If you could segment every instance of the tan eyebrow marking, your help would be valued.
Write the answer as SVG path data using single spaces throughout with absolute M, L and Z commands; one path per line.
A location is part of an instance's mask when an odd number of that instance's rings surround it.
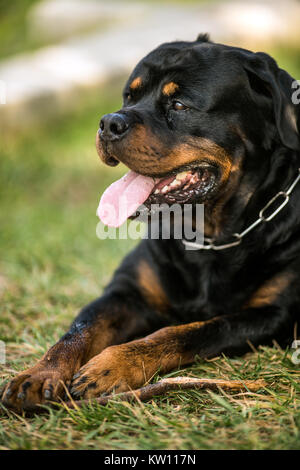
M 173 82 L 170 82 L 166 84 L 163 86 L 162 93 L 168 96 L 169 96 L 175 93 L 175 92 L 179 87 L 179 85 Z
M 137 77 L 131 82 L 130 87 L 130 89 L 135 89 L 139 88 L 142 84 L 142 80 L 141 77 Z

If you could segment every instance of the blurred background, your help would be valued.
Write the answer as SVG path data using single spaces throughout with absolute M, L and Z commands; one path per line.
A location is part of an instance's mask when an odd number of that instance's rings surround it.
M 97 295 L 108 281 L 114 268 L 132 245 L 132 241 L 100 241 L 96 236 L 97 221 L 95 213 L 100 195 L 108 184 L 125 172 L 125 168 L 109 169 L 100 164 L 93 144 L 101 115 L 119 108 L 121 104 L 121 90 L 127 76 L 137 61 L 161 42 L 179 39 L 195 39 L 199 32 L 208 32 L 215 41 L 268 52 L 296 79 L 300 79 L 300 3 L 296 0 L 229 1 L 215 0 L 176 1 L 82 0 L 0 0 L 0 256 L 1 340 L 12 342 L 9 351 L 17 362 L 24 360 L 24 355 L 40 352 L 61 334 L 78 309 Z M 27 339 L 28 350 L 22 346 L 22 357 L 18 359 L 18 346 Z

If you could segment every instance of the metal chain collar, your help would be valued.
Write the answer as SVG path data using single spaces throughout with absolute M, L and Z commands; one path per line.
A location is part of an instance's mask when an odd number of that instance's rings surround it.
M 294 181 L 289 188 L 285 191 L 281 191 L 276 194 L 263 208 L 259 213 L 259 216 L 257 220 L 249 226 L 242 232 L 233 234 L 234 241 L 230 243 L 220 245 L 216 245 L 213 239 L 211 238 L 204 237 L 204 243 L 200 244 L 195 242 L 188 241 L 183 239 L 182 242 L 184 245 L 190 247 L 194 249 L 211 250 L 215 250 L 216 251 L 225 249 L 240 245 L 244 237 L 256 227 L 260 224 L 264 222 L 268 222 L 272 220 L 285 206 L 289 201 L 290 195 L 300 179 L 300 168 L 298 168 L 298 174 Z M 283 199 L 281 203 L 269 216 L 265 216 L 266 210 L 276 201 L 281 198 Z

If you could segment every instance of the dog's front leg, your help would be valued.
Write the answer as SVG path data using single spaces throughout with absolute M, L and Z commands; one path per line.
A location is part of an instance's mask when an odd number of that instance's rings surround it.
M 65 387 L 69 385 L 74 374 L 84 364 L 91 358 L 112 344 L 118 344 L 146 334 L 162 326 L 155 318 L 155 314 L 151 312 L 138 293 L 124 289 L 122 293 L 118 292 L 107 294 L 84 308 L 72 325 L 70 329 L 42 358 L 38 363 L 17 375 L 3 390 L 2 401 L 6 406 L 19 410 L 24 409 L 30 410 L 34 405 L 52 400 L 56 400 L 64 394 Z
M 119 392 L 138 388 L 150 380 L 159 369 L 162 374 L 182 365 L 192 363 L 197 355 L 204 358 L 213 357 L 222 353 L 243 353 L 249 350 L 248 340 L 255 345 L 265 344 L 283 332 L 281 327 L 286 326 L 287 313 L 278 307 L 271 306 L 258 309 L 248 309 L 238 314 L 219 317 L 203 322 L 196 322 L 184 325 L 165 327 L 144 338 L 124 344 L 109 347 L 89 361 L 74 377 L 72 385 L 72 392 L 75 397 L 91 398 L 113 391 Z

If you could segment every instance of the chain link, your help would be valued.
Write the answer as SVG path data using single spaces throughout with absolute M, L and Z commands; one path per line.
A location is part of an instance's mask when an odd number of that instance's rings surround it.
M 250 232 L 257 226 L 262 223 L 266 223 L 270 221 L 289 203 L 290 195 L 300 179 L 300 168 L 298 168 L 298 175 L 290 186 L 286 191 L 280 191 L 263 207 L 259 213 L 259 218 L 241 233 L 234 233 L 233 236 L 235 239 L 235 241 L 226 244 L 218 245 L 215 244 L 213 239 L 205 237 L 203 244 L 199 244 L 195 242 L 191 242 L 183 239 L 182 242 L 185 246 L 192 247 L 193 249 L 214 250 L 216 251 L 225 249 L 240 245 L 244 236 Z M 270 215 L 266 216 L 265 213 L 270 206 L 276 201 L 281 198 L 284 200 L 281 203 Z

